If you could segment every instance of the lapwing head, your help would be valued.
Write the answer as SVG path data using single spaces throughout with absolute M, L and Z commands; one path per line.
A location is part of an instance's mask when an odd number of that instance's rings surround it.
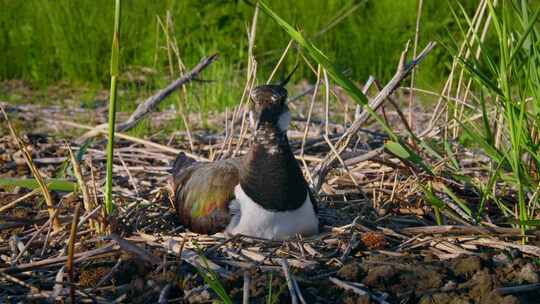
M 291 115 L 287 103 L 287 99 L 288 93 L 285 87 L 296 69 L 296 67 L 287 77 L 287 78 L 278 84 L 270 84 L 258 86 L 253 89 L 250 94 L 251 103 L 250 106 L 250 121 L 253 127 L 257 129 L 264 124 L 270 124 L 275 127 L 281 132 L 286 132 L 289 126 L 291 119 Z

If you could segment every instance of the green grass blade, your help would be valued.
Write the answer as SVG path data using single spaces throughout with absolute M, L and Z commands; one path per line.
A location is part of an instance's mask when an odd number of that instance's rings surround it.
M 40 187 L 35 179 L 5 178 L 0 178 L 0 187 L 20 187 L 30 189 L 35 189 Z M 68 192 L 74 192 L 77 188 L 77 183 L 73 182 L 63 179 L 46 179 L 45 182 L 49 190 L 55 191 Z
M 493 145 L 479 134 L 473 131 L 462 123 L 460 123 L 461 126 L 466 134 L 471 137 L 476 144 L 480 145 L 481 148 L 494 160 L 499 164 L 499 163 L 503 163 L 506 159 L 506 158 L 503 153 L 502 153 Z
M 110 68 L 111 76 L 109 100 L 108 135 L 107 152 L 106 177 L 105 192 L 105 210 L 107 214 L 112 214 L 114 207 L 112 199 L 112 184 L 114 148 L 115 123 L 116 113 L 117 89 L 117 80 L 119 69 L 120 39 L 120 24 L 121 4 L 121 0 L 115 0 L 115 11 L 114 30 L 111 54 L 111 66 Z
M 497 85 L 492 81 L 490 79 L 486 74 L 479 69 L 474 66 L 471 62 L 466 60 L 463 58 L 458 58 L 459 61 L 462 65 L 464 67 L 473 75 L 475 80 L 481 84 L 487 87 L 494 92 L 501 96 L 504 96 L 503 92 L 501 91 Z
M 271 271 L 268 275 L 269 281 L 268 288 L 268 292 L 266 296 L 266 304 L 272 304 L 272 284 L 273 276 Z
M 434 174 L 431 169 L 423 160 L 420 156 L 411 149 L 405 145 L 398 142 L 392 141 L 387 141 L 385 144 L 385 148 L 390 152 L 400 158 L 408 161 L 421 167 L 430 174 Z
M 443 191 L 450 196 L 450 198 L 459 205 L 462 210 L 466 212 L 468 216 L 472 217 L 472 212 L 468 206 L 467 207 L 467 203 L 460 198 L 449 188 L 446 185 L 442 184 Z
M 525 27 L 525 31 L 522 34 L 519 41 L 518 42 L 514 47 L 513 51 L 507 64 L 509 66 L 510 66 L 521 49 L 521 48 L 527 39 L 530 38 L 529 35 L 534 28 L 540 15 L 540 7 L 539 7 L 529 22 L 529 24 Z
M 365 106 L 365 110 L 379 123 L 392 139 L 397 139 L 397 135 L 393 131 L 380 116 L 368 106 L 368 99 L 357 86 L 340 71 L 336 68 L 324 53 L 302 35 L 299 31 L 295 30 L 292 26 L 270 9 L 268 5 L 263 1 L 259 1 L 260 5 L 264 12 L 268 15 L 287 32 L 288 35 L 293 39 L 305 50 L 309 56 L 323 67 L 328 73 L 331 78 L 340 86 L 359 104 Z
M 218 276 L 215 272 L 210 269 L 207 258 L 203 254 L 199 254 L 199 256 L 202 260 L 205 265 L 205 268 L 198 268 L 196 269 L 198 273 L 203 279 L 218 296 L 222 301 L 223 303 L 228 304 L 233 304 L 233 301 L 227 293 L 224 287 L 220 281 L 219 282 Z

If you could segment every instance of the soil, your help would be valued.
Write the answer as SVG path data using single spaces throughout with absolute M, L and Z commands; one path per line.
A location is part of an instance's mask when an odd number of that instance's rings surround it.
M 478 256 L 467 256 L 442 261 L 428 257 L 417 256 L 397 257 L 376 253 L 364 252 L 364 257 L 354 257 L 339 269 L 329 268 L 325 269 L 341 280 L 363 284 L 369 290 L 375 294 L 385 295 L 387 303 L 414 303 L 431 304 L 478 303 L 501 304 L 526 303 L 536 303 L 540 296 L 540 288 L 524 292 L 512 292 L 508 295 L 508 287 L 540 283 L 538 267 L 529 259 L 518 257 L 514 259 L 508 258 L 503 263 L 499 261 L 496 253 L 485 253 Z M 135 259 L 128 258 L 123 270 L 118 271 L 113 280 L 115 284 L 122 286 L 128 283 L 128 297 L 136 303 L 146 303 L 157 298 L 164 285 L 173 283 L 172 298 L 184 296 L 183 290 L 191 290 L 204 284 L 200 277 L 193 274 L 194 270 L 185 265 L 161 274 L 154 273 Z M 302 294 L 307 303 L 378 303 L 367 296 L 363 296 L 340 289 L 330 282 L 327 277 L 298 271 L 292 271 L 298 280 Z M 285 279 L 279 271 L 270 273 L 252 269 L 250 289 L 251 303 L 266 303 L 270 284 L 277 303 L 288 303 L 290 299 Z M 79 281 L 82 287 L 93 287 L 110 268 L 94 265 L 82 270 L 79 275 Z M 239 273 L 230 279 L 222 282 L 235 302 L 241 303 L 243 291 L 243 273 Z M 188 298 L 188 303 L 208 303 L 217 297 L 212 290 L 205 290 L 194 294 Z

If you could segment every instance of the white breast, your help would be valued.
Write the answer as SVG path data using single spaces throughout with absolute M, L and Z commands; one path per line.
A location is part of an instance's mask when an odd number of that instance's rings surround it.
M 233 217 L 225 232 L 230 235 L 240 234 L 274 240 L 281 240 L 293 237 L 297 234 L 308 236 L 318 233 L 318 220 L 308 193 L 302 206 L 295 210 L 279 212 L 271 211 L 266 210 L 254 202 L 243 190 L 239 184 L 235 188 L 235 195 L 236 199 L 232 201 L 230 207 Z

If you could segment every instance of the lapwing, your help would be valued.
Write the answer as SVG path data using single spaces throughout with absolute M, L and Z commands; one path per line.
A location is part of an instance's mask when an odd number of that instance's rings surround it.
M 255 128 L 250 147 L 246 155 L 241 157 L 209 162 L 197 162 L 180 153 L 174 163 L 169 183 L 171 198 L 181 223 L 192 232 L 208 234 L 224 232 L 227 237 L 239 234 L 273 240 L 284 240 L 298 235 L 309 236 L 318 233 L 319 226 L 316 210 L 316 202 L 290 147 L 287 135 L 291 117 L 287 104 L 287 91 L 284 86 L 287 80 L 280 84 L 258 86 L 251 91 L 250 117 Z

